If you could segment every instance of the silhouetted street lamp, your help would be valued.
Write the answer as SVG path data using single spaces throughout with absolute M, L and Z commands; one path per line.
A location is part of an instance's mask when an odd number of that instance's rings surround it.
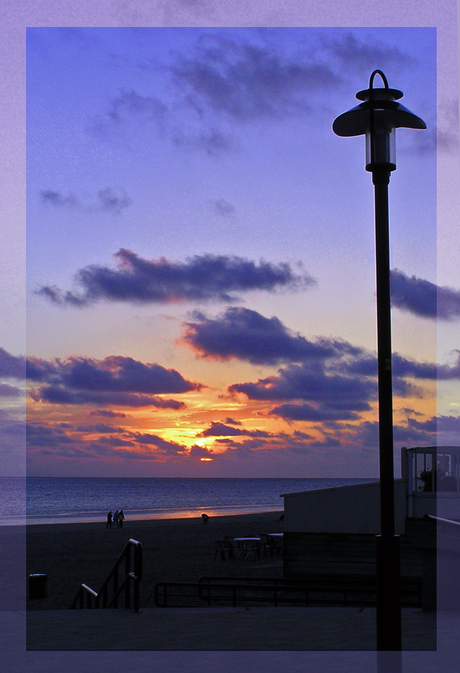
M 377 618 L 377 650 L 401 651 L 400 555 L 399 536 L 395 536 L 394 513 L 393 407 L 392 400 L 390 278 L 389 251 L 388 188 L 390 173 L 396 169 L 395 154 L 395 129 L 400 127 L 426 129 L 426 124 L 422 120 L 397 102 L 403 95 L 401 91 L 389 88 L 387 80 L 382 71 L 376 69 L 371 75 L 368 89 L 357 93 L 356 98 L 363 102 L 337 118 L 333 124 L 333 131 L 340 136 L 366 135 L 366 170 L 371 172 L 375 191 L 376 286 L 377 304 L 378 390 L 379 416 L 379 444 L 381 531 L 376 540 Z M 377 73 L 381 78 L 385 88 L 373 88 L 373 82 Z

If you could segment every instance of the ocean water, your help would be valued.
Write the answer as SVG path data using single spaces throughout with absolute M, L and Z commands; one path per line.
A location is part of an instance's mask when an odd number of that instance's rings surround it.
M 266 478 L 257 479 L 205 478 L 9 478 L 0 480 L 0 525 L 12 525 L 26 522 L 31 524 L 105 521 L 108 510 L 123 509 L 127 520 L 198 517 L 203 513 L 212 516 L 270 511 L 282 511 L 284 506 L 282 494 L 315 489 L 320 489 L 376 481 L 369 479 L 289 479 Z

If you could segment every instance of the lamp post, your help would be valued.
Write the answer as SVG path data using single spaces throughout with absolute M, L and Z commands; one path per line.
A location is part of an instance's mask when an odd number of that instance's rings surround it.
M 389 88 L 387 80 L 382 71 L 376 69 L 371 75 L 368 89 L 358 92 L 356 97 L 361 103 L 338 117 L 333 124 L 333 131 L 340 136 L 366 135 L 366 170 L 372 173 L 375 195 L 376 292 L 377 304 L 378 394 L 379 418 L 380 515 L 381 529 L 376 539 L 377 625 L 377 651 L 401 651 L 400 559 L 399 536 L 395 536 L 394 511 L 393 410 L 392 405 L 392 368 L 390 288 L 388 187 L 391 172 L 396 169 L 395 156 L 395 129 L 400 127 L 426 129 L 426 124 L 397 101 L 403 96 L 401 91 Z M 378 74 L 383 82 L 384 88 L 373 88 L 374 78 Z

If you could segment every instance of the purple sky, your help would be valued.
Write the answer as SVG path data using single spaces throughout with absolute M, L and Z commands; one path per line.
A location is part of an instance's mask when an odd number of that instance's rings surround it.
M 28 358 L 29 474 L 168 476 L 377 476 L 374 260 L 372 183 L 364 168 L 364 138 L 340 139 L 330 130 L 334 117 L 355 105 L 355 92 L 367 87 L 372 69 L 383 68 L 391 86 L 404 90 L 403 103 L 426 121 L 427 131 L 397 131 L 397 168 L 390 183 L 396 457 L 402 445 L 436 444 L 436 419 L 440 443 L 458 444 L 458 323 L 460 316 L 460 278 L 450 253 L 456 244 L 451 234 L 456 212 L 448 199 L 450 173 L 457 160 L 456 91 L 446 87 L 453 61 L 432 28 L 305 28 L 28 29 L 27 75 L 27 350 L 19 329 L 17 302 L 7 295 L 10 320 L 4 330 L 0 360 L 4 470 L 20 474 L 25 352 Z

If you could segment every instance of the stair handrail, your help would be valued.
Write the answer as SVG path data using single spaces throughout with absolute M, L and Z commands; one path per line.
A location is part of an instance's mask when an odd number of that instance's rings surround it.
M 429 514 L 425 514 L 423 518 L 425 521 L 429 520 L 433 520 L 455 526 L 460 526 L 460 522 L 455 520 L 448 519 L 434 515 Z
M 133 539 L 129 539 L 122 552 L 109 573 L 98 593 L 85 584 L 81 584 L 77 593 L 71 605 L 71 609 L 84 607 L 86 597 L 86 608 L 92 608 L 94 603 L 94 608 L 109 608 L 111 607 L 118 608 L 118 599 L 124 589 L 125 596 L 124 605 L 125 608 L 130 608 L 130 590 L 131 582 L 133 585 L 133 612 L 139 613 L 139 584 L 142 578 L 142 560 L 143 556 L 142 545 L 139 541 Z M 119 567 L 125 560 L 125 572 L 120 584 L 119 581 Z M 113 594 L 109 601 L 108 592 L 110 582 L 112 582 Z M 131 552 L 133 549 L 133 565 L 131 562 Z

